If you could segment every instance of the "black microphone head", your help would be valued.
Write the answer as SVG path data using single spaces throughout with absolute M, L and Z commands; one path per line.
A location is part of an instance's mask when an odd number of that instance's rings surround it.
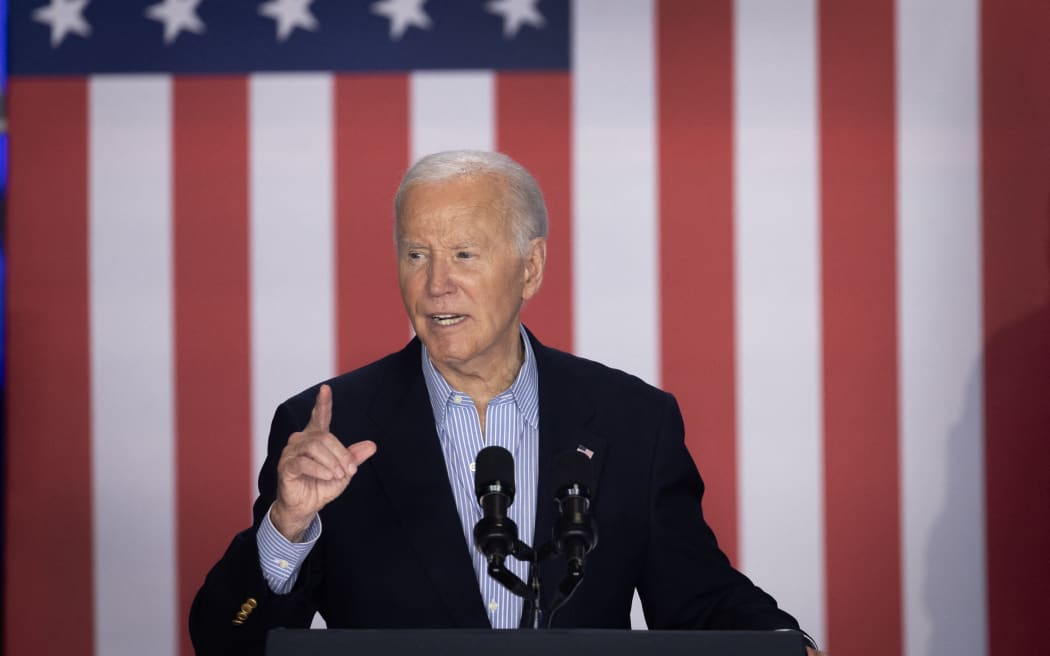
M 482 449 L 477 455 L 475 463 L 475 493 L 479 500 L 486 494 L 494 491 L 498 491 L 504 494 L 512 501 L 515 493 L 514 468 L 513 456 L 504 448 L 496 446 L 490 446 Z
M 560 497 L 564 490 L 577 486 L 581 489 L 582 496 L 589 496 L 594 487 L 594 476 L 592 462 L 586 455 L 579 451 L 567 451 L 558 456 L 555 463 L 554 474 L 555 490 Z

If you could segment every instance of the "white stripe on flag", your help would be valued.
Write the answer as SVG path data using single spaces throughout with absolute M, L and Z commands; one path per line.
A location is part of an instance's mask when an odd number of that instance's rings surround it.
M 988 640 L 985 573 L 984 514 L 981 269 L 981 200 L 979 90 L 979 8 L 976 0 L 933 0 L 921 3 L 897 2 L 899 304 L 901 352 L 901 450 L 905 653 L 933 656 L 986 653 Z
M 93 505 L 96 654 L 174 653 L 177 626 L 175 577 L 173 397 L 171 211 L 171 86 L 169 77 L 97 77 L 89 85 L 89 183 Z
M 488 72 L 419 72 L 410 76 L 410 149 L 413 162 L 424 155 L 440 151 L 465 149 L 492 150 L 494 146 L 495 118 L 494 85 L 493 75 Z
M 410 76 L 409 112 L 410 116 L 410 158 L 413 163 L 425 155 L 443 151 L 464 149 L 493 150 L 495 141 L 495 106 L 493 74 L 488 72 L 418 72 Z M 408 337 L 414 336 L 414 331 L 406 319 Z
M 655 40 L 654 9 L 651 2 L 619 3 L 583 0 L 576 3 L 573 24 L 573 205 L 574 343 L 578 354 L 630 372 L 654 384 L 659 384 L 660 368 L 657 201 L 656 196 Z
M 660 371 L 657 203 L 656 194 L 655 39 L 654 8 L 649 1 L 630 4 L 581 0 L 574 5 L 572 66 L 573 70 L 573 276 L 574 338 L 575 353 L 633 373 L 653 384 L 659 384 Z M 634 628 L 647 627 L 636 592 L 630 619 Z
M 332 77 L 327 74 L 261 74 L 250 77 L 250 152 L 252 400 L 253 471 L 258 471 L 265 456 L 265 443 L 275 406 L 286 398 L 333 374 L 335 365 L 333 243 L 333 193 L 332 178 L 333 108 Z
M 821 367 L 816 44 L 816 8 L 812 0 L 772 3 L 755 0 L 737 0 L 735 27 L 735 243 L 738 428 L 738 479 L 741 568 L 788 609 L 820 643 L 825 637 Z

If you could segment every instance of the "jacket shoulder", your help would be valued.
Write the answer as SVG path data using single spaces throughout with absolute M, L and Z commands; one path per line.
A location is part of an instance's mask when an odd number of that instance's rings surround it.
M 537 355 L 537 364 L 541 380 L 545 373 L 565 385 L 579 386 L 580 390 L 586 390 L 589 395 L 599 399 L 616 399 L 629 398 L 637 402 L 662 404 L 673 398 L 670 394 L 634 375 L 602 363 L 538 344 L 534 341 L 534 349 Z

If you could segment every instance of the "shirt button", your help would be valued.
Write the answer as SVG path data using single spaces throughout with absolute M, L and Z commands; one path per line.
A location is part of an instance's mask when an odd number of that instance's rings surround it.
M 498 608 L 498 604 L 495 600 L 491 600 L 488 605 L 488 607 L 491 611 L 495 612 Z
M 463 397 L 460 395 L 455 395 L 453 398 L 453 402 L 457 404 L 459 404 L 463 402 Z
M 277 563 L 278 567 L 282 569 L 287 569 L 289 566 L 288 560 L 281 559 L 277 561 Z
M 475 462 L 471 462 L 469 465 L 469 471 L 471 472 L 475 472 L 476 470 L 476 464 Z

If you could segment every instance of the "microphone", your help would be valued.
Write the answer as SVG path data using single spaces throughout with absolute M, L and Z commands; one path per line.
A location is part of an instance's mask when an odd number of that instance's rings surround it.
M 592 461 L 580 451 L 562 453 L 555 462 L 556 500 L 560 513 L 554 528 L 554 546 L 556 553 L 566 556 L 569 576 L 575 579 L 582 578 L 585 559 L 598 542 L 597 526 L 590 514 L 591 497 L 594 486 Z
M 475 543 L 485 556 L 490 565 L 503 562 L 506 556 L 511 555 L 515 552 L 518 536 L 517 525 L 508 517 L 508 508 L 512 505 L 515 493 L 513 456 L 506 449 L 496 446 L 483 448 L 478 454 L 475 463 L 475 492 L 483 512 L 483 518 L 476 523 L 474 530 Z
M 554 528 L 553 543 L 553 553 L 565 557 L 567 562 L 566 574 L 559 585 L 547 618 L 547 627 L 551 627 L 557 613 L 571 598 L 583 580 L 585 559 L 587 555 L 596 545 L 598 540 L 597 525 L 590 513 L 591 494 L 594 487 L 592 462 L 586 455 L 578 451 L 564 452 L 556 459 L 554 472 L 555 488 L 555 499 L 559 512 Z
M 506 557 L 512 555 L 520 559 L 534 559 L 534 552 L 518 540 L 518 528 L 507 512 L 513 501 L 515 492 L 513 456 L 503 447 L 490 446 L 483 449 L 478 453 L 475 463 L 475 492 L 484 515 L 474 526 L 474 542 L 486 558 L 488 574 L 514 594 L 534 603 L 539 599 L 534 590 L 504 565 Z

